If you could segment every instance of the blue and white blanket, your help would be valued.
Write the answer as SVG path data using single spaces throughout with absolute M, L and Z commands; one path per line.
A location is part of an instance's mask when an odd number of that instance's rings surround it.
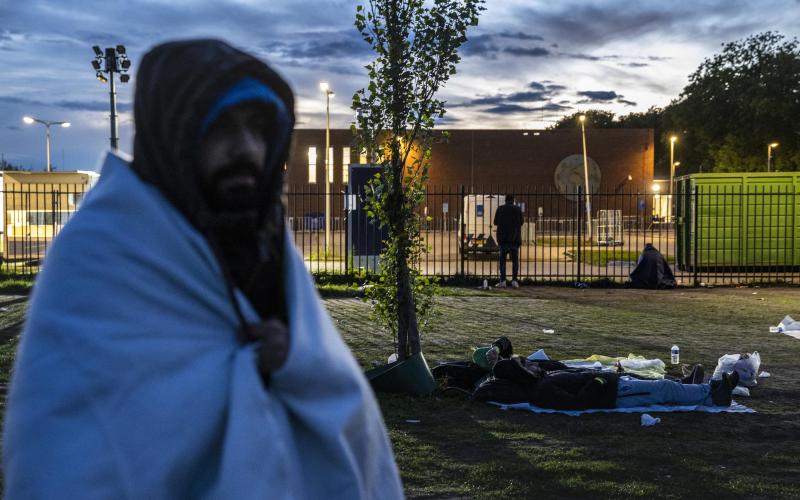
M 230 499 L 299 498 L 399 498 L 404 495 L 382 418 L 370 387 L 324 309 L 290 237 L 286 239 L 287 273 L 286 287 L 291 345 L 286 364 L 273 374 L 270 387 L 265 390 L 254 363 L 254 347 L 240 344 L 235 333 L 240 326 L 217 263 L 206 241 L 155 188 L 141 181 L 121 158 L 109 154 L 99 182 L 54 243 L 35 286 L 8 400 L 3 448 L 3 466 L 6 498 L 157 499 L 198 498 Z M 257 319 L 252 306 L 240 295 L 241 306 L 248 319 Z

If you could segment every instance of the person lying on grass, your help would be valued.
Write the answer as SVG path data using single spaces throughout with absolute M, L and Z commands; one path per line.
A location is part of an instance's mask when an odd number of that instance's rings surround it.
M 283 175 L 294 123 L 293 94 L 286 82 L 263 62 L 218 40 L 191 40 L 158 45 L 143 57 L 136 82 L 134 155 L 132 164 L 115 154 L 108 155 L 99 182 L 55 240 L 36 283 L 12 381 L 4 428 L 3 465 L 6 498 L 83 498 L 173 499 L 182 498 L 403 498 L 402 486 L 379 408 L 361 370 L 334 327 L 284 226 Z
M 473 398 L 480 401 L 491 401 L 509 404 L 527 402 L 539 407 L 561 410 L 580 410 L 610 408 L 639 407 L 655 405 L 730 406 L 732 392 L 739 380 L 739 373 L 723 374 L 722 380 L 701 383 L 703 375 L 701 370 L 694 370 L 691 383 L 682 383 L 671 380 L 644 380 L 621 374 L 572 369 L 568 370 L 546 371 L 536 363 L 515 356 L 508 359 L 500 359 L 493 366 L 493 378 L 485 381 L 474 391 Z

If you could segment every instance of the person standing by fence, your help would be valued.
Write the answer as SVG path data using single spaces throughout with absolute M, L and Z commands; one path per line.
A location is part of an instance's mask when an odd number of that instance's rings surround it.
M 505 198 L 505 204 L 497 209 L 494 219 L 494 225 L 498 226 L 496 232 L 498 244 L 500 248 L 499 265 L 500 281 L 497 286 L 499 288 L 506 288 L 506 255 L 510 255 L 512 263 L 512 280 L 511 285 L 514 289 L 519 287 L 518 281 L 519 267 L 519 251 L 521 244 L 521 228 L 523 224 L 523 218 L 521 209 L 514 204 L 514 198 L 513 194 L 507 194 Z

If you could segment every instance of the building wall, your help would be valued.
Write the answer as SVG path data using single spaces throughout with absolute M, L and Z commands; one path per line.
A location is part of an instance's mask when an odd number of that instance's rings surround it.
M 462 185 L 466 193 L 495 194 L 510 192 L 525 193 L 532 192 L 545 193 L 556 192 L 555 173 L 560 162 L 569 156 L 582 154 L 581 129 L 545 131 L 499 130 L 449 130 L 450 141 L 433 145 L 429 180 L 430 192 L 459 193 Z M 601 175 L 599 193 L 648 192 L 653 181 L 654 159 L 654 134 L 652 129 L 590 129 L 586 131 L 588 156 L 597 163 Z M 324 211 L 324 194 L 325 129 L 298 129 L 295 135 L 287 167 L 287 180 L 290 193 L 304 193 L 289 199 L 290 216 Z M 333 148 L 334 181 L 331 186 L 333 214 L 342 210 L 344 185 L 342 172 L 344 161 L 359 163 L 358 151 L 352 145 L 352 136 L 350 130 L 331 130 L 330 143 Z M 615 208 L 621 206 L 625 214 L 649 212 L 650 200 L 643 209 L 636 200 L 621 205 L 619 198 L 610 197 L 605 200 L 597 199 L 597 207 Z M 317 155 L 313 166 L 317 183 L 309 184 L 308 147 L 315 147 Z M 434 203 L 438 207 L 444 201 L 455 207 L 456 197 L 446 195 Z M 343 147 L 350 147 L 350 158 L 343 158 Z
M 451 130 L 449 142 L 433 145 L 430 178 L 430 184 L 472 186 L 474 192 L 482 186 L 501 186 L 536 187 L 540 189 L 555 188 L 554 175 L 559 162 L 570 155 L 583 155 L 580 129 L 545 131 L 497 130 Z M 648 187 L 653 181 L 654 155 L 654 135 L 652 129 L 587 129 L 587 154 L 599 165 L 602 175 L 602 186 L 613 191 L 622 183 Z M 324 190 L 325 129 L 300 129 L 295 131 L 295 136 L 287 168 L 287 178 L 290 190 L 300 186 L 308 186 L 308 147 L 316 147 L 317 156 L 315 166 L 317 186 Z M 342 189 L 343 147 L 351 147 L 349 162 L 358 162 L 358 153 L 352 145 L 352 136 L 349 130 L 332 130 L 330 143 L 333 148 L 334 182 L 332 187 L 334 191 Z

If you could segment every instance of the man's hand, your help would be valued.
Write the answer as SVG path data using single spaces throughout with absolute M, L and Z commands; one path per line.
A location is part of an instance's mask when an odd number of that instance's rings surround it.
M 261 322 L 248 325 L 249 334 L 248 337 L 260 343 L 257 352 L 257 365 L 259 370 L 266 383 L 269 379 L 270 374 L 282 367 L 285 362 L 288 355 L 289 347 L 289 334 L 287 326 L 281 321 L 276 319 L 270 319 Z

